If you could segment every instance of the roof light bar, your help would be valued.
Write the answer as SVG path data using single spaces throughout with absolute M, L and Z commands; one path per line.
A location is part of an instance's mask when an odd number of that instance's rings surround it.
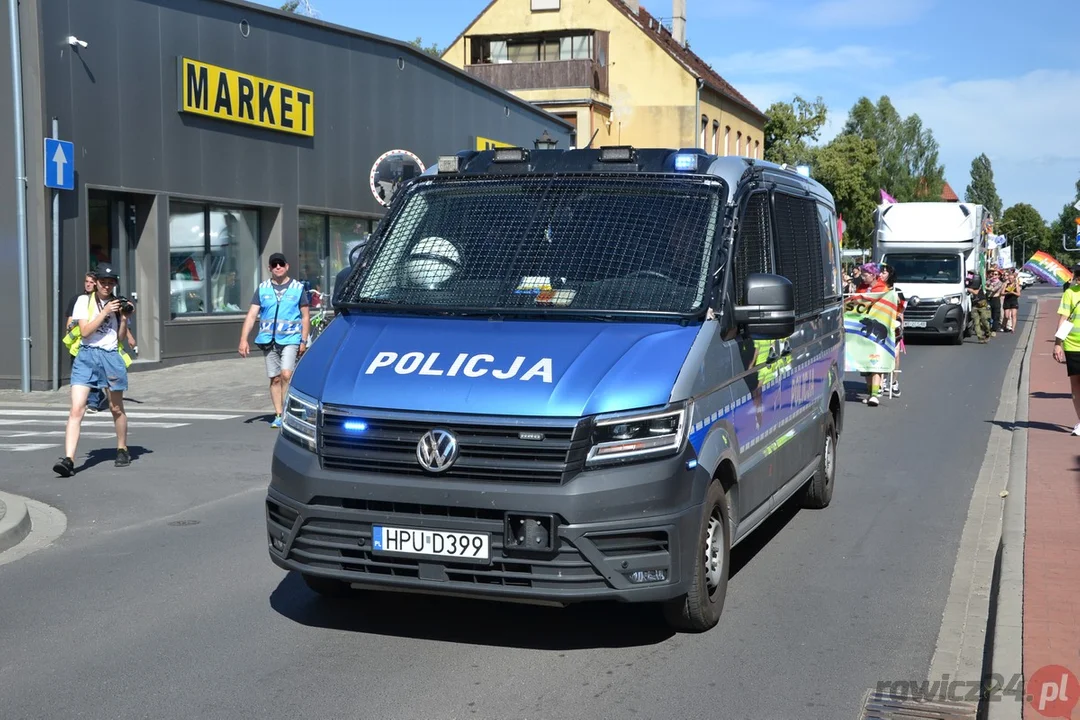
M 603 162 L 632 162 L 634 158 L 634 148 L 631 146 L 614 146 L 610 147 L 604 147 L 600 149 L 599 161 Z
M 526 149 L 514 147 L 515 148 L 502 148 L 496 149 L 494 153 L 493 162 L 525 162 L 529 159 Z

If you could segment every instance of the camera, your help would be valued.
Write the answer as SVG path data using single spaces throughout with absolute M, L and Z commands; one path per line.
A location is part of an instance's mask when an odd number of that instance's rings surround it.
M 119 312 L 124 315 L 129 315 L 134 312 L 135 308 L 133 303 L 129 299 L 124 296 L 113 296 L 112 299 L 120 303 Z

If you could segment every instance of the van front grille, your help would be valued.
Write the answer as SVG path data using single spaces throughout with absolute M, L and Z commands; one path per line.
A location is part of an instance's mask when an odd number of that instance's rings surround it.
M 329 469 L 500 482 L 563 483 L 582 469 L 589 444 L 589 433 L 584 424 L 574 420 L 560 420 L 508 418 L 450 418 L 435 416 L 391 416 L 348 407 L 324 406 L 319 429 L 319 449 L 323 467 Z M 422 436 L 434 428 L 448 429 L 456 436 L 459 452 L 456 462 L 446 471 L 434 475 L 423 469 L 417 458 L 417 446 Z

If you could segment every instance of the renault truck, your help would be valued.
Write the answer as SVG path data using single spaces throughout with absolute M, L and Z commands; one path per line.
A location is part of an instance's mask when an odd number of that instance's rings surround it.
M 946 338 L 958 345 L 963 342 L 971 313 L 971 302 L 965 286 L 966 271 L 977 272 L 978 250 L 986 211 L 984 206 L 966 203 L 931 202 L 884 203 L 876 209 L 872 257 L 895 268 L 898 289 L 908 300 L 903 323 L 905 336 L 930 336 Z

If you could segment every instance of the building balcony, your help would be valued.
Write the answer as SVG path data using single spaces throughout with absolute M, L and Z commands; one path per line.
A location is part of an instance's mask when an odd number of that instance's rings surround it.
M 582 87 L 607 95 L 609 91 L 608 82 L 608 67 L 588 58 L 556 61 L 483 64 L 466 65 L 465 70 L 475 77 L 497 87 L 507 90 L 525 90 Z

